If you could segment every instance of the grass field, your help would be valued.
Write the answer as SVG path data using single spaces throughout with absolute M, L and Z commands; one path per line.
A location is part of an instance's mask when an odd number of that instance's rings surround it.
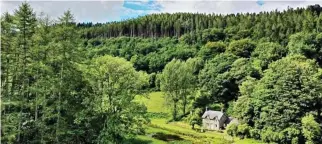
M 143 103 L 144 104 L 145 104 L 148 109 L 148 112 L 159 113 L 169 113 L 169 111 L 166 107 L 164 103 L 164 99 L 162 93 L 160 92 L 153 92 L 148 95 L 148 97 L 142 96 L 137 97 L 137 99 L 138 101 Z
M 196 131 L 191 129 L 190 125 L 185 122 L 179 121 L 181 122 L 173 122 L 167 123 L 170 113 L 164 104 L 164 99 L 161 92 L 154 92 L 149 94 L 149 96 L 139 96 L 136 100 L 146 105 L 148 110 L 148 113 L 153 114 L 154 117 L 151 117 L 151 123 L 146 126 L 146 135 L 141 135 L 137 136 L 135 141 L 132 141 L 132 143 L 153 144 L 165 144 L 167 143 L 178 144 L 211 144 L 258 144 L 262 142 L 250 139 L 240 139 L 231 137 L 224 133 L 220 132 L 212 131 L 203 132 Z M 166 115 L 162 117 L 154 114 Z

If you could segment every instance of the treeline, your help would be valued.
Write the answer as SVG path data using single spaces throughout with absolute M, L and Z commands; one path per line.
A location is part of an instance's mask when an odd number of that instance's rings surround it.
M 290 8 L 286 10 L 282 11 L 261 12 L 257 14 L 253 13 L 224 15 L 216 14 L 197 14 L 191 13 L 159 14 L 154 14 L 124 21 L 118 22 L 112 22 L 104 24 L 80 23 L 77 26 L 83 28 L 82 36 L 89 39 L 94 38 L 106 38 L 123 36 L 136 37 L 179 37 L 184 34 L 191 33 L 193 34 L 199 31 L 210 28 L 227 29 L 228 33 L 238 32 L 244 35 L 250 35 L 255 38 L 269 37 L 273 39 L 286 39 L 288 35 L 302 31 L 318 30 L 322 28 L 320 27 L 322 19 L 321 14 L 322 8 L 318 5 L 313 5 L 306 8 L 298 8 L 294 9 Z

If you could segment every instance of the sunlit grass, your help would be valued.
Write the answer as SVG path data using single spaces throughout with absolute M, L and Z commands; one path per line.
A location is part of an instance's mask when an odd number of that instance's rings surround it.
M 137 101 L 144 104 L 147 108 L 148 112 L 161 113 L 169 113 L 169 111 L 166 107 L 164 103 L 164 99 L 162 93 L 160 92 L 151 92 L 147 97 L 145 96 L 138 96 L 136 97 L 136 101 Z

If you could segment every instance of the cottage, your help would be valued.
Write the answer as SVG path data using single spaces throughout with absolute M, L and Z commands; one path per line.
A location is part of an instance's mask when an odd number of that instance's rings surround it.
M 202 117 L 203 128 L 209 130 L 218 130 L 222 129 L 226 126 L 228 119 L 227 115 L 220 111 L 218 111 L 206 110 Z

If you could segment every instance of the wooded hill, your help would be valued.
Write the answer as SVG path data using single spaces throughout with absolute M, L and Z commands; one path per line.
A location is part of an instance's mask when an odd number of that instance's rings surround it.
M 225 15 L 184 13 L 168 14 L 154 14 L 128 20 L 103 24 L 81 23 L 76 24 L 70 11 L 65 12 L 63 16 L 54 21 L 43 15 L 36 15 L 28 3 L 24 3 L 11 15 L 5 12 L 1 18 L 1 123 L 1 140 L 5 143 L 122 143 L 138 134 L 144 134 L 144 125 L 148 124 L 150 114 L 147 114 L 146 107 L 135 100 L 135 96 L 152 91 L 161 91 L 172 114 L 170 121 L 186 120 L 192 125 L 201 125 L 201 113 L 207 108 L 215 110 L 223 109 L 228 115 L 238 118 L 240 125 L 230 124 L 226 132 L 233 136 L 253 138 L 266 142 L 287 143 L 321 143 L 322 103 L 322 9 L 319 5 L 310 6 L 306 8 L 289 9 L 282 12 L 277 11 L 248 14 Z
M 234 35 L 238 34 L 242 36 L 250 36 L 254 38 L 270 37 L 275 40 L 284 39 L 289 35 L 303 30 L 308 31 L 315 29 L 319 30 L 322 27 L 316 27 L 321 25 L 321 17 L 318 17 L 322 11 L 320 5 L 313 5 L 306 8 L 298 8 L 294 9 L 292 8 L 282 11 L 261 12 L 257 14 L 253 13 L 221 15 L 222 14 L 206 14 L 184 13 L 177 13 L 171 14 L 165 13 L 157 14 L 153 14 L 119 22 L 112 22 L 104 24 L 100 23 L 95 24 L 91 23 L 78 23 L 77 26 L 87 28 L 83 34 L 84 37 L 89 38 L 104 38 L 124 36 L 152 38 L 153 37 L 179 37 L 184 34 L 191 33 L 195 36 L 197 32 L 210 28 L 225 29 L 225 33 L 228 34 Z

